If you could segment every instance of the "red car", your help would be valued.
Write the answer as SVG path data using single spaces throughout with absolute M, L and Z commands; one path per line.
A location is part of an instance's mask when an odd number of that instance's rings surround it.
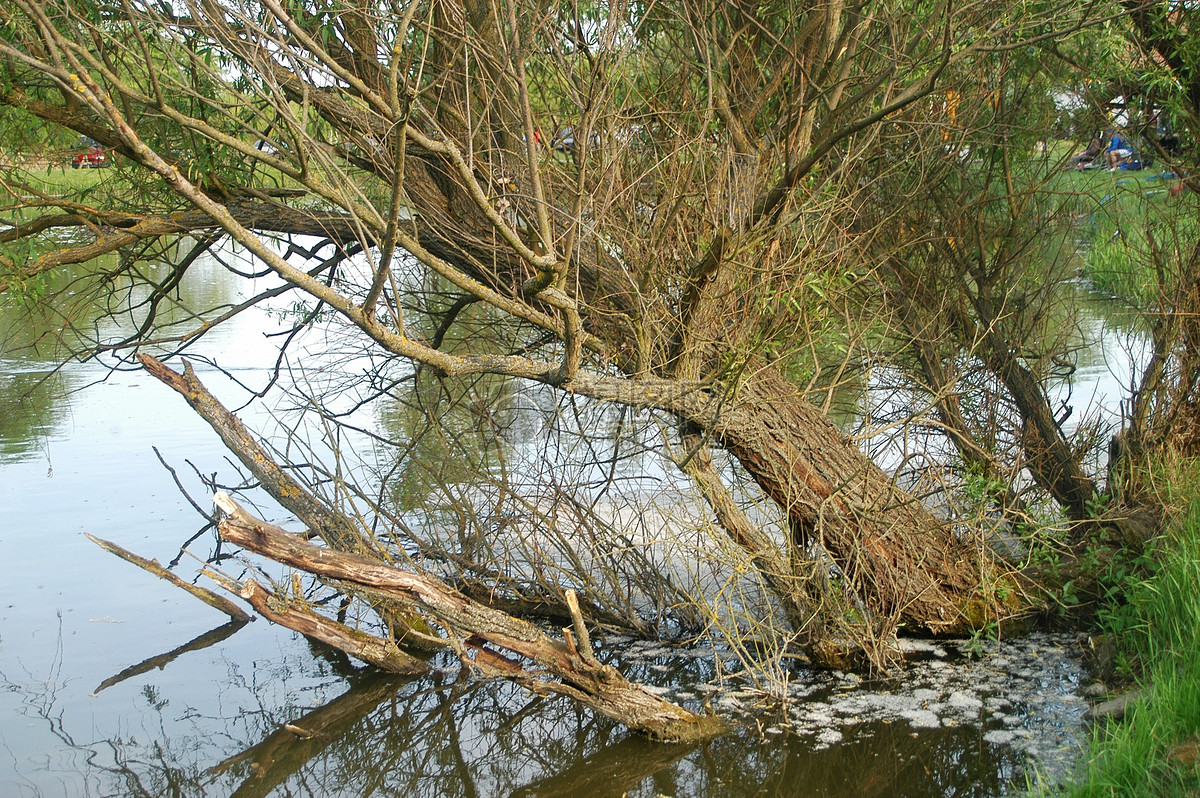
M 109 165 L 107 155 L 103 147 L 99 146 L 92 146 L 84 152 L 77 153 L 73 158 L 72 163 L 72 168 L 101 168 Z

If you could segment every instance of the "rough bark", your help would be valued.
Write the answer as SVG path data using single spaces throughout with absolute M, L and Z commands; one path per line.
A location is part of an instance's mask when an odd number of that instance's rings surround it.
M 747 518 L 722 481 L 702 435 L 693 433 L 684 436 L 685 463 L 683 469 L 690 475 L 713 510 L 719 524 L 736 544 L 749 555 L 769 588 L 780 600 L 785 614 L 797 638 L 797 644 L 813 662 L 842 667 L 860 666 L 859 655 L 866 652 L 845 633 L 848 622 L 844 597 L 831 595 L 828 579 L 818 573 L 818 564 L 805 558 L 786 558 L 780 547 Z
M 425 662 L 401 650 L 394 642 L 333 621 L 301 604 L 281 598 L 252 579 L 247 579 L 236 585 L 228 585 L 229 589 L 244 599 L 267 620 L 337 649 L 386 672 L 407 675 L 421 674 L 429 670 Z
M 226 495 L 218 493 L 216 502 L 230 516 L 219 523 L 221 537 L 252 552 L 323 578 L 358 585 L 423 608 L 451 634 L 462 658 L 481 672 L 510 679 L 539 694 L 564 694 L 635 730 L 662 740 L 696 740 L 718 735 L 724 726 L 717 717 L 697 715 L 653 695 L 642 687 L 626 680 L 616 668 L 598 662 L 587 643 L 581 617 L 576 616 L 575 631 L 563 629 L 563 640 L 554 640 L 532 624 L 477 603 L 431 576 L 407 572 L 370 558 L 319 547 L 248 514 Z
M 766 366 L 748 377 L 726 407 L 713 419 L 711 428 L 720 443 L 731 451 L 770 497 L 785 509 L 792 524 L 795 550 L 802 556 L 809 541 L 820 543 L 833 557 L 849 584 L 857 591 L 874 614 L 934 633 L 961 631 L 976 623 L 981 569 L 991 566 L 982 553 L 957 538 L 951 527 L 938 519 L 915 498 L 904 492 L 777 371 Z
M 460 33 L 452 26 L 438 32 L 448 47 L 433 54 L 429 74 L 447 73 L 428 97 L 421 87 L 390 87 L 368 36 L 322 37 L 273 5 L 268 27 L 230 26 L 220 3 L 205 2 L 206 20 L 183 20 L 151 10 L 151 23 L 200 25 L 271 88 L 322 117 L 345 145 L 312 137 L 313 130 L 296 126 L 294 155 L 271 155 L 171 106 L 141 95 L 139 72 L 125 82 L 116 74 L 93 74 L 73 52 L 63 62 L 31 60 L 28 68 L 56 78 L 110 133 L 100 140 L 117 145 L 282 278 L 340 314 L 389 352 L 450 374 L 501 373 L 571 390 L 588 383 L 579 363 L 583 347 L 598 353 L 594 371 L 607 374 L 610 362 L 628 374 L 668 373 L 697 337 L 737 350 L 738 329 L 695 330 L 691 296 L 702 293 L 711 273 L 737 268 L 726 253 L 754 248 L 762 226 L 790 224 L 783 211 L 806 175 L 840 143 L 929 93 L 953 53 L 951 28 L 907 56 L 927 67 L 898 82 L 887 59 L 846 87 L 859 35 L 869 30 L 856 15 L 833 21 L 826 70 L 793 69 L 829 83 L 814 91 L 823 101 L 806 103 L 797 129 L 780 131 L 796 145 L 795 155 L 779 162 L 726 230 L 703 225 L 689 231 L 678 262 L 625 264 L 611 253 L 621 248 L 602 219 L 593 220 L 584 200 L 593 187 L 581 172 L 559 187 L 576 202 L 559 230 L 549 230 L 530 124 L 523 158 L 499 148 L 476 152 L 473 139 L 454 136 L 472 112 L 466 74 L 455 71 Z M 786 560 L 803 561 L 808 540 L 819 540 L 836 559 L 849 584 L 881 619 L 897 617 L 932 631 L 953 631 L 968 617 L 961 605 L 977 583 L 971 558 L 914 499 L 903 494 L 777 373 L 766 368 L 739 387 L 732 403 L 713 410 L 712 396 L 679 400 L 680 382 L 665 380 L 665 394 L 636 402 L 669 410 L 705 428 L 733 453 L 790 518 L 795 540 L 774 553 L 766 553 L 760 536 L 739 535 L 774 584 L 784 584 L 800 571 Z M 321 204 L 340 204 L 362 229 L 361 242 L 406 249 L 429 269 L 521 323 L 533 323 L 559 340 L 562 361 L 550 365 L 515 356 L 454 356 L 407 335 L 397 306 L 391 318 L 376 314 L 375 301 L 387 276 L 383 260 L 364 294 L 302 272 L 256 235 L 267 223 L 240 218 L 231 196 L 193 177 L 172 155 L 170 142 L 143 141 L 138 119 L 117 103 L 153 109 L 173 124 L 218 142 L 231 158 L 251 158 L 310 188 Z M 256 443 L 231 426 L 226 441 L 275 496 L 332 546 L 353 551 L 365 541 L 323 516 L 311 497 L 255 453 Z M 308 168 L 310 151 L 368 168 L 398 196 L 402 187 L 413 223 L 398 226 L 379 209 L 349 197 Z M 276 26 L 346 85 L 312 85 L 277 57 Z M 749 81 L 721 101 L 727 119 L 750 112 L 744 100 L 760 78 L 743 57 L 740 74 Z M 184 395 L 201 414 L 210 408 L 188 380 L 145 360 L 148 369 Z M 661 268 L 664 286 L 648 322 L 636 275 Z M 86 130 L 85 122 L 12 96 L 0 100 L 22 104 L 43 118 Z M 507 20 L 497 19 L 484 27 L 519 55 L 522 45 L 506 38 Z M 38 4 L 20 0 L 21 16 L 41 21 L 45 13 Z M 805 25 L 794 40 L 805 43 L 819 29 Z M 35 46 L 60 48 L 34 35 Z M 798 584 L 783 599 L 795 603 Z M 492 7 L 472 4 L 486 18 Z M 649 176 L 677 181 L 678 173 Z M 697 289 L 676 293 L 687 282 Z
M 770 497 L 786 510 L 796 535 L 791 562 L 760 534 L 734 539 L 762 564 L 764 556 L 773 559 L 768 578 L 783 600 L 805 614 L 819 611 L 818 603 L 803 594 L 809 588 L 799 566 L 809 540 L 819 541 L 834 558 L 850 586 L 885 626 L 894 622 L 934 633 L 949 633 L 971 628 L 981 615 L 976 605 L 982 554 L 969 548 L 915 499 L 902 491 L 774 368 L 762 365 L 745 379 L 735 395 L 726 398 L 704 387 L 670 380 L 621 380 L 580 375 L 562 387 L 596 398 L 670 410 L 709 432 L 736 457 Z M 146 355 L 138 356 L 147 370 L 182 394 L 279 501 L 331 543 L 357 536 L 271 460 L 242 424 L 215 400 L 186 364 L 182 375 Z M 805 621 L 797 630 L 811 638 L 806 647 L 819 661 L 840 666 L 847 664 L 844 644 L 824 645 Z M 877 640 L 866 644 L 884 646 L 895 629 L 876 629 Z M 866 651 L 869 660 L 887 659 L 880 651 Z

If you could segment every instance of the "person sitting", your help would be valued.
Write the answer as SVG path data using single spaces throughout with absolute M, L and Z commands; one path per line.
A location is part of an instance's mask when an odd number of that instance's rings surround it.
M 1108 167 L 1110 171 L 1114 171 L 1118 169 L 1122 161 L 1130 158 L 1133 153 L 1132 147 L 1127 139 L 1125 139 L 1119 131 L 1114 131 L 1108 146 L 1105 151 Z
M 1078 153 L 1072 158 L 1071 165 L 1076 168 L 1082 169 L 1090 167 L 1102 151 L 1104 147 L 1103 139 L 1101 135 L 1097 134 L 1082 152 Z

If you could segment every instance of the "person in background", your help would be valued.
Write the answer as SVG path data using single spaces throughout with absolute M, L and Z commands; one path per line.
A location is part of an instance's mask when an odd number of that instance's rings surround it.
M 1104 148 L 1104 140 L 1101 134 L 1097 133 L 1092 139 L 1084 150 L 1078 153 L 1072 158 L 1071 165 L 1076 168 L 1084 168 L 1090 165 L 1099 157 Z
M 1110 141 L 1105 151 L 1108 167 L 1110 171 L 1114 171 L 1118 169 L 1121 161 L 1127 159 L 1132 156 L 1132 148 L 1129 142 L 1122 134 L 1120 130 L 1114 130 Z

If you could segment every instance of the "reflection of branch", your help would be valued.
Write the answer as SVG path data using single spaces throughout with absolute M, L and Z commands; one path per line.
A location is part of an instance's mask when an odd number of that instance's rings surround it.
M 230 637 L 245 625 L 245 621 L 233 620 L 213 629 L 170 651 L 147 659 L 125 669 L 101 682 L 93 691 L 93 695 L 130 678 L 147 672 L 155 668 L 162 669 L 168 664 L 183 654 L 208 648 Z
M 602 797 L 624 795 L 649 777 L 671 766 L 694 750 L 696 744 L 670 746 L 654 745 L 636 737 L 627 737 L 618 743 L 604 748 L 554 775 L 529 784 L 514 791 L 511 796 L 536 796 L 540 798 L 550 798 L 583 795 Z
M 405 681 L 392 676 L 366 677 L 355 684 L 346 692 L 324 705 L 281 727 L 257 744 L 217 764 L 208 771 L 211 775 L 220 774 L 240 763 L 247 762 L 252 772 L 233 794 L 242 798 L 247 798 L 267 795 L 294 774 L 306 763 L 333 743 L 343 738 L 351 728 L 397 692 Z

